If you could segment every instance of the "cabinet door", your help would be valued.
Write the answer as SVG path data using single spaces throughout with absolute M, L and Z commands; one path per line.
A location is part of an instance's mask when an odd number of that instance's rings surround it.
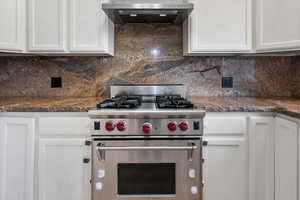
M 262 52 L 275 51 L 300 50 L 300 0 L 256 0 L 256 8 L 255 6 L 256 14 L 256 47 L 257 51 Z
M 0 51 L 9 52 L 21 52 L 24 48 L 24 43 L 25 31 L 24 27 L 25 21 L 25 0 L 1 0 L 0 3 Z
M 29 0 L 28 15 L 29 13 L 29 51 L 35 51 L 56 52 L 60 52 L 65 50 L 65 35 L 66 5 L 66 0 Z
M 85 139 L 78 139 L 66 138 L 60 139 L 42 138 L 40 140 L 39 159 L 38 163 L 39 171 L 39 200 L 86 200 L 90 199 L 90 163 L 83 163 L 83 158 L 90 158 L 90 147 L 85 145 Z
M 275 200 L 281 200 L 285 199 L 292 200 L 297 200 L 298 184 L 298 179 L 297 181 L 298 173 L 298 164 L 297 162 L 298 158 L 297 154 L 298 150 L 298 145 L 297 123 L 280 118 L 276 118 L 275 133 Z
M 250 0 L 190 0 L 190 2 L 194 4 L 194 8 L 188 20 L 184 24 L 184 38 L 185 36 L 184 45 L 184 50 L 185 54 L 189 55 L 205 53 L 216 53 L 239 52 L 248 52 L 251 48 L 251 4 Z
M 114 38 L 114 26 L 112 22 L 108 18 L 101 8 L 101 0 L 70 0 L 70 32 L 69 30 L 70 50 L 72 52 L 86 52 L 105 53 L 109 53 L 113 54 Z
M 24 118 L 0 118 L 0 200 L 33 200 L 33 190 L 34 186 L 33 182 L 34 178 L 34 144 L 35 138 L 34 123 L 34 119 Z
M 232 137 L 228 136 L 224 137 L 215 137 L 207 137 L 204 139 L 208 141 L 208 146 L 204 148 L 204 160 L 205 158 L 204 167 L 204 200 L 248 200 L 248 167 L 247 144 L 243 137 Z
M 250 117 L 249 144 L 249 153 L 250 157 L 249 161 L 250 171 L 250 190 L 249 194 L 250 196 L 249 200 L 274 200 L 274 140 L 274 136 L 273 132 L 274 128 L 274 117 Z

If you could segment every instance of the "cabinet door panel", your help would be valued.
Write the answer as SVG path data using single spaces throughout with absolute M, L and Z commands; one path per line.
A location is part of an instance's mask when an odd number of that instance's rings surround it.
M 297 196 L 298 182 L 297 178 L 298 174 L 297 154 L 298 150 L 298 144 L 297 125 L 296 123 L 280 118 L 276 118 L 275 133 L 275 200 L 280 200 L 284 199 L 293 200 L 297 200 Z
M 64 200 L 68 199 L 77 200 L 83 200 L 90 199 L 90 163 L 83 163 L 83 158 L 90 158 L 90 154 L 89 147 L 84 146 L 84 139 L 73 139 L 69 138 L 65 139 L 50 139 L 46 138 L 40 139 L 39 170 L 39 200 Z
M 0 200 L 33 200 L 33 190 L 34 168 L 34 123 L 34 119 L 16 118 L 2 118 L 0 121 Z
M 185 44 L 190 47 L 184 49 L 191 52 L 189 53 L 205 53 L 238 52 L 246 52 L 251 50 L 251 16 L 250 14 L 251 8 L 249 0 L 209 0 L 211 1 L 203 0 L 193 0 L 189 2 L 194 3 L 194 9 L 191 14 L 187 23 L 185 23 L 185 29 L 188 23 L 188 31 L 187 36 L 189 40 L 185 40 Z
M 250 117 L 249 145 L 249 153 L 250 157 L 249 161 L 250 171 L 250 196 L 249 200 L 274 200 L 274 137 L 273 128 L 274 122 L 274 117 Z
M 64 43 L 65 21 L 65 17 L 66 13 L 65 8 L 65 0 L 29 0 L 29 50 L 32 51 L 64 51 Z
M 18 52 L 23 50 L 24 46 L 23 44 L 24 42 L 24 38 L 25 32 L 23 28 L 24 22 L 26 20 L 22 21 L 25 17 L 24 16 L 24 11 L 25 5 L 23 1 L 21 0 L 1 0 L 0 3 L 0 50 L 7 51 L 14 51 Z
M 220 138 L 208 137 L 204 139 L 208 141 L 208 146 L 204 148 L 204 156 L 205 160 L 204 167 L 204 200 L 247 200 L 248 190 L 248 183 L 247 185 L 248 176 L 247 172 L 248 160 L 245 140 L 242 138 L 232 138 L 228 137 Z
M 108 38 L 110 23 L 111 23 L 106 15 L 101 8 L 101 0 L 70 0 L 70 51 L 79 52 L 101 52 L 108 51 L 109 38 Z
M 276 51 L 289 50 L 300 49 L 300 0 L 257 0 L 256 3 L 256 48 L 260 51 Z

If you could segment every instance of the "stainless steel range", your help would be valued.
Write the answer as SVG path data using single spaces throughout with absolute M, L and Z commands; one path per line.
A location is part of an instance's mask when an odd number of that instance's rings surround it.
M 91 119 L 92 149 L 92 200 L 148 200 L 152 199 L 159 200 L 201 200 L 203 187 L 202 182 L 202 151 L 203 119 L 205 112 L 196 108 L 192 103 L 185 99 L 185 90 L 183 85 L 113 85 L 111 89 L 111 98 L 97 105 L 97 109 L 88 111 Z

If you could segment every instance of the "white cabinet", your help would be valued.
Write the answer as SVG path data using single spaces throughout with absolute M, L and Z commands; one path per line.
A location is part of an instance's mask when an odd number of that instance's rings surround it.
M 73 52 L 98 52 L 109 53 L 113 54 L 114 50 L 114 33 L 114 26 L 113 24 L 102 10 L 101 7 L 101 0 L 70 0 L 70 29 L 69 33 L 70 51 Z
M 38 176 L 39 200 L 64 200 L 68 199 L 77 200 L 86 200 L 90 199 L 91 160 L 87 163 L 82 162 L 85 159 L 91 159 L 91 146 L 86 146 L 85 142 L 89 137 L 89 118 L 84 116 L 77 116 L 75 117 L 63 115 L 52 115 L 39 117 L 39 137 Z
M 247 172 L 247 165 L 248 161 L 247 152 L 247 144 L 245 140 L 241 138 L 205 138 L 208 142 L 208 146 L 204 148 L 204 155 L 205 159 L 204 168 L 204 200 L 247 200 L 248 191 L 247 184 L 248 177 Z
M 1 0 L 0 3 L 0 51 L 3 52 L 21 52 L 24 50 L 25 32 L 25 6 L 26 8 L 25 0 Z
M 0 200 L 34 200 L 34 155 L 35 131 L 34 129 L 35 123 L 34 119 L 28 118 L 0 118 Z
M 203 152 L 205 161 L 204 164 L 204 200 L 248 200 L 248 156 L 247 151 L 248 145 L 246 123 L 246 117 L 227 117 L 225 115 L 220 117 L 209 117 L 205 118 L 205 123 L 204 140 L 208 141 L 208 146 L 204 147 Z M 236 123 L 232 122 L 236 121 Z
M 55 54 L 81 54 L 90 53 L 108 55 L 114 55 L 114 25 L 108 18 L 101 9 L 101 0 L 29 0 L 28 10 L 29 14 L 28 20 L 29 26 L 29 41 L 28 50 L 29 52 Z
M 190 0 L 190 2 L 194 4 L 194 8 L 189 17 L 184 23 L 184 55 L 193 55 L 211 53 L 238 53 L 249 52 L 251 49 L 251 34 L 252 30 L 251 17 L 251 0 Z
M 298 190 L 298 142 L 297 123 L 287 120 L 280 118 L 276 118 L 275 131 L 275 200 L 280 200 L 284 199 L 293 200 L 297 200 Z
M 255 8 L 256 40 L 256 50 L 259 52 L 284 51 L 293 50 L 300 50 L 300 0 L 256 0 L 254 10 Z
M 39 146 L 39 158 L 38 162 L 39 172 L 39 200 L 64 200 L 68 199 L 77 200 L 86 200 L 90 199 L 90 175 L 91 171 L 90 167 L 90 163 L 83 163 L 83 158 L 90 158 L 90 146 L 85 146 L 85 139 L 63 138 L 41 138 Z
M 28 51 L 36 51 L 61 52 L 65 51 L 66 24 L 67 13 L 66 12 L 66 0 L 29 0 L 28 13 L 29 16 L 28 21 L 29 29 L 28 27 L 29 35 L 29 40 Z
M 275 142 L 274 137 L 274 117 L 250 117 L 249 132 L 249 152 L 250 157 L 249 159 L 250 175 L 249 177 L 250 185 L 249 200 L 274 200 L 274 146 Z

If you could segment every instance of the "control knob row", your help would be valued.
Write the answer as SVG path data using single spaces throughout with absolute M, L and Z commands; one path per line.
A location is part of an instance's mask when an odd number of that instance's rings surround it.
M 115 128 L 120 131 L 125 131 L 127 127 L 127 126 L 126 122 L 122 121 L 116 123 L 112 121 L 108 121 L 107 123 L 106 121 L 105 127 L 107 131 L 111 131 L 115 130 Z M 189 126 L 187 122 L 181 122 L 177 125 L 177 122 L 169 122 L 167 126 L 170 132 L 171 130 L 172 132 L 177 130 L 177 127 L 182 131 L 187 131 L 189 128 Z M 153 128 L 152 124 L 148 122 L 145 122 L 142 126 L 142 131 L 147 134 L 151 132 Z
M 187 122 L 180 122 L 178 125 L 178 126 L 181 131 L 187 131 L 189 128 L 189 126 Z M 167 126 L 170 131 L 176 131 L 177 129 L 177 122 L 169 122 Z
M 120 131 L 124 131 L 127 127 L 127 126 L 126 122 L 122 121 L 121 121 L 117 123 L 116 123 L 112 121 L 108 121 L 107 123 L 106 121 L 105 127 L 107 131 L 112 131 L 116 128 Z

